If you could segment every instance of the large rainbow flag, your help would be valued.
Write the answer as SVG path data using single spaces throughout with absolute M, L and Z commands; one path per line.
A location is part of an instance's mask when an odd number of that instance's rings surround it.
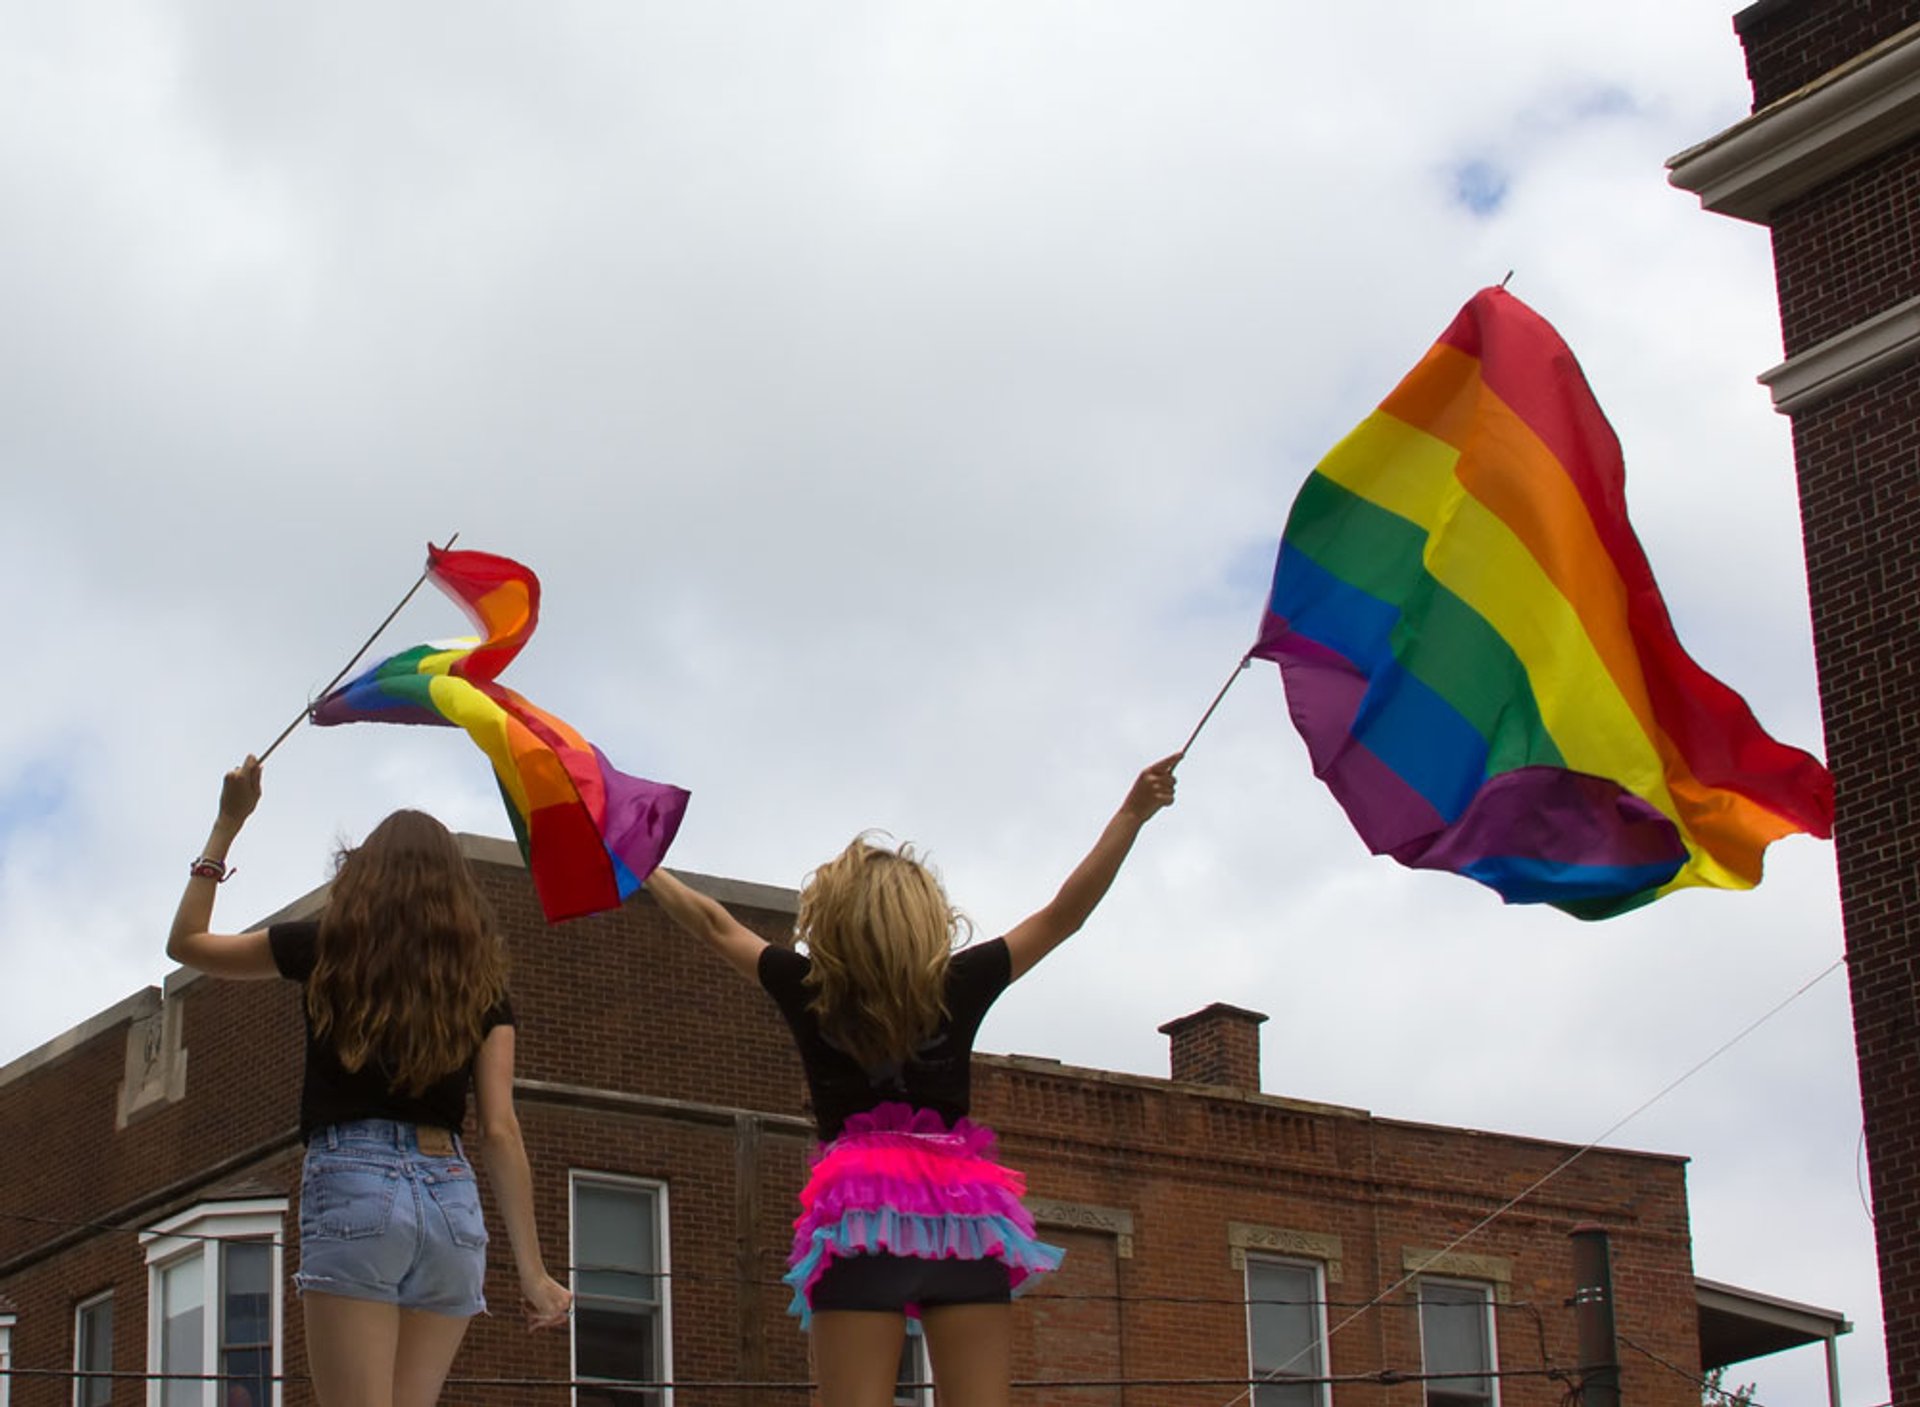
M 1507 902 L 1546 902 L 1587 919 L 1617 914 L 1685 885 L 1747 888 L 1759 882 L 1765 846 L 1789 832 L 1831 835 L 1832 780 L 1817 759 L 1768 737 L 1738 694 L 1705 672 L 1682 648 L 1626 512 L 1621 449 L 1571 352 L 1548 323 L 1514 296 L 1492 287 L 1478 293 L 1385 401 L 1325 457 L 1297 495 L 1281 543 L 1268 610 L 1253 655 L 1276 661 L 1312 761 L 1370 848 L 1410 866 L 1455 871 L 1496 889 Z
M 617 908 L 658 865 L 677 832 L 689 796 L 685 790 L 627 775 L 613 768 L 602 753 L 569 726 L 496 681 L 537 626 L 540 588 L 534 572 L 512 559 L 481 552 L 443 550 L 429 545 L 428 577 L 465 610 L 484 638 L 420 645 L 389 658 L 323 697 L 310 710 L 315 725 L 369 721 L 462 727 L 491 760 L 510 820 L 549 922 Z

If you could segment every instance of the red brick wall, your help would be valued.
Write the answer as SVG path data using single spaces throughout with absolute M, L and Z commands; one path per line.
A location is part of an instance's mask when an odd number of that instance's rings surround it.
M 1401 1286 L 1406 1249 L 1442 1249 L 1554 1168 L 1571 1151 L 1558 1145 L 1373 1119 L 1357 1111 L 1320 1111 L 1268 1101 L 1176 1090 L 1153 1082 L 993 1058 L 976 1067 L 976 1112 L 1000 1129 L 1010 1161 L 1025 1169 L 1034 1196 L 1131 1210 L 1135 1220 L 1134 1255 L 1113 1263 L 1126 1298 L 1108 1314 L 1100 1302 L 1054 1300 L 1090 1292 L 1067 1275 L 1041 1287 L 1017 1319 L 1017 1375 L 1054 1377 L 1121 1364 L 1133 1378 L 1221 1376 L 1246 1371 L 1245 1275 L 1231 1264 L 1227 1224 L 1234 1221 L 1340 1237 L 1343 1281 L 1329 1287 L 1331 1329 L 1385 1291 L 1385 1303 L 1337 1331 L 1329 1347 L 1332 1374 L 1420 1370 L 1420 1350 L 1411 1287 Z M 1675 1160 L 1595 1152 L 1460 1249 L 1513 1261 L 1513 1303 L 1496 1311 L 1503 1368 L 1530 1368 L 1546 1364 L 1569 1367 L 1576 1359 L 1573 1323 L 1564 1306 L 1573 1286 L 1568 1229 L 1590 1217 L 1608 1227 L 1612 1240 L 1621 1333 L 1677 1365 L 1698 1364 L 1698 1347 L 1682 1164 Z M 1686 1381 L 1629 1352 L 1622 1386 L 1634 1402 L 1696 1407 Z M 1234 1394 L 1216 1387 L 1132 1389 L 1127 1403 L 1217 1407 Z M 1337 1392 L 1342 1407 L 1418 1403 L 1418 1388 L 1348 1384 Z M 1565 1384 L 1515 1377 L 1500 1387 L 1508 1407 L 1559 1404 Z M 1069 1407 L 1089 1395 L 1061 1390 L 1020 1399 Z M 1070 1323 L 1076 1331 L 1068 1344 L 1052 1335 Z
M 1920 295 L 1920 175 L 1920 139 L 1885 153 L 1779 209 L 1771 219 L 1784 345 L 1789 355 L 1801 352 L 1885 310 Z
M 1569 1150 L 1524 1140 L 1376 1120 L 1364 1114 L 988 1055 L 976 1064 L 976 1112 L 1001 1130 L 1008 1159 L 1026 1170 L 1034 1196 L 1131 1214 L 1131 1255 L 1105 1231 L 1046 1229 L 1070 1250 L 1066 1268 L 1016 1313 L 1015 1372 L 1020 1380 L 1222 1378 L 1246 1372 L 1244 1273 L 1231 1264 L 1229 1222 L 1339 1236 L 1344 1258 L 1330 1323 L 1385 1291 L 1385 1304 L 1339 1332 L 1330 1349 L 1334 1373 L 1420 1369 L 1417 1324 L 1402 1274 L 1406 1247 L 1442 1248 L 1552 1167 Z M 511 936 L 518 1031 L 521 1118 L 534 1168 L 536 1208 L 550 1268 L 566 1273 L 569 1169 L 662 1180 L 670 1205 L 673 1375 L 684 1382 L 805 1380 L 808 1358 L 780 1285 L 794 1199 L 810 1154 L 799 1072 L 772 1004 L 639 900 L 618 914 L 550 929 L 538 923 L 524 873 L 492 869 L 484 877 Z M 189 1057 L 186 1098 L 115 1132 L 113 1104 L 127 1045 L 124 1024 L 0 1088 L 0 1127 L 22 1132 L 0 1143 L 0 1210 L 147 1225 L 214 1192 L 207 1168 L 291 1198 L 285 1234 L 296 1239 L 299 1150 L 293 1141 L 301 1022 L 291 985 L 195 981 L 180 991 Z M 1573 1361 L 1569 1227 L 1597 1220 L 1612 1230 L 1623 1333 L 1680 1365 L 1697 1363 L 1682 1165 L 1676 1159 L 1596 1152 L 1465 1249 L 1511 1259 L 1513 1303 L 1497 1311 L 1503 1367 Z M 146 1354 L 146 1267 L 134 1235 L 79 1232 L 0 1218 L 0 1289 L 20 1310 L 14 1343 L 23 1368 L 68 1368 L 75 1303 L 110 1285 L 116 1292 L 116 1368 L 142 1371 Z M 474 1324 L 455 1369 L 456 1378 L 563 1378 L 570 1363 L 565 1335 L 528 1336 L 519 1323 L 513 1261 L 495 1215 L 487 1290 L 495 1314 Z M 1134 1387 L 1123 1395 L 1130 1407 L 1219 1407 L 1238 1390 L 1215 1385 Z M 1693 1407 L 1682 1381 L 1629 1357 L 1626 1382 L 1634 1402 Z M 287 1293 L 287 1407 L 309 1404 L 298 1299 Z M 462 1385 L 447 1400 L 487 1404 L 566 1400 L 556 1390 Z M 1020 1407 L 1121 1402 L 1119 1389 L 1023 1389 Z M 1420 1400 L 1417 1386 L 1341 1388 L 1341 1407 L 1397 1407 Z M 1501 1387 L 1507 1407 L 1551 1407 L 1564 1385 L 1515 1377 Z M 52 1407 L 71 1400 L 64 1379 L 20 1379 L 17 1407 Z M 686 1397 L 703 1405 L 799 1402 L 799 1396 L 742 1389 Z M 748 916 L 772 934 L 788 920 L 769 913 Z M 129 1407 L 145 1398 L 131 1381 L 114 1398 Z
M 1794 414 L 1794 441 L 1828 758 L 1836 786 L 1836 845 L 1873 1197 L 1890 1380 L 1895 1402 L 1920 1399 L 1920 1073 L 1914 1057 L 1920 1038 L 1911 957 L 1920 938 L 1915 751 L 1920 676 L 1920 365 L 1910 361 Z M 1908 140 L 1779 208 L 1771 217 L 1784 346 L 1798 354 L 1920 293 L 1920 140 Z M 1738 17 L 1758 109 L 1920 21 L 1920 0 L 1766 1 Z
M 165 1105 L 138 1116 L 124 1132 L 115 1135 L 116 1100 L 126 1064 L 127 1030 L 123 1025 L 101 1034 L 36 1076 L 0 1086 L 0 1129 L 4 1129 L 5 1209 L 30 1212 L 57 1210 L 68 1219 L 89 1220 L 138 1208 L 156 1219 L 175 1208 L 166 1190 L 186 1179 L 204 1178 L 209 1162 L 277 1141 L 290 1145 L 296 1133 L 300 1045 L 285 1035 L 299 1020 L 297 991 L 288 983 L 219 983 L 202 980 L 188 985 L 182 995 L 190 1088 L 236 1091 L 234 1095 Z M 46 1230 L 31 1223 L 0 1216 L 0 1264 L 45 1239 Z
M 1920 362 L 1797 415 L 1794 429 L 1829 762 L 1836 781 L 1836 844 L 1873 1200 L 1890 1378 L 1896 1402 L 1920 1401 L 1920 1059 L 1920 993 L 1915 990 L 1912 955 L 1920 945 L 1920 831 L 1914 808 L 1920 789 L 1920 449 Z
M 1875 44 L 1920 21 L 1920 0 L 1763 0 L 1741 12 L 1734 21 L 1745 51 L 1755 110 L 1789 94 Z

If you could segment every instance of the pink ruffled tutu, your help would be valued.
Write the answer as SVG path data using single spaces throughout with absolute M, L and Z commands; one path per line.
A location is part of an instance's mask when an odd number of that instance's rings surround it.
M 989 1128 L 962 1117 L 950 1130 L 936 1112 L 890 1102 L 848 1119 L 840 1136 L 820 1149 L 804 1190 L 785 1282 L 796 1291 L 789 1310 L 806 1325 L 811 1318 L 810 1292 L 833 1258 L 878 1252 L 929 1259 L 996 1259 L 1006 1264 L 1015 1294 L 1028 1280 L 1059 1267 L 1065 1251 L 1036 1239 L 1033 1219 L 1021 1203 L 1025 1177 L 995 1160 L 995 1136 Z

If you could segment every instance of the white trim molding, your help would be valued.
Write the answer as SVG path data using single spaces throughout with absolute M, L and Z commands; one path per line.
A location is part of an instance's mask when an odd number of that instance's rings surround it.
M 261 1239 L 271 1242 L 278 1258 L 289 1199 L 285 1197 L 266 1197 L 202 1202 L 141 1231 L 138 1238 L 149 1267 L 213 1240 Z
M 1764 225 L 1782 204 L 1920 133 L 1920 24 L 1894 35 L 1812 83 L 1776 101 L 1719 134 L 1667 160 L 1670 184 L 1698 195 L 1705 210 Z
M 1761 373 L 1758 380 L 1769 388 L 1777 412 L 1791 415 L 1920 353 L 1920 296 L 1883 311 Z

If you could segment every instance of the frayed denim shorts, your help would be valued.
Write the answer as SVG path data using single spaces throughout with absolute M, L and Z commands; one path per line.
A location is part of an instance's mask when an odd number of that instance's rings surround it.
M 333 1125 L 310 1137 L 304 1166 L 300 1206 L 300 1269 L 293 1279 L 299 1289 L 381 1302 L 456 1317 L 469 1317 L 486 1310 L 483 1291 L 487 1235 L 473 1171 L 457 1138 L 429 1128 L 429 1143 L 449 1137 L 452 1153 L 423 1153 L 415 1124 L 370 1118 Z

